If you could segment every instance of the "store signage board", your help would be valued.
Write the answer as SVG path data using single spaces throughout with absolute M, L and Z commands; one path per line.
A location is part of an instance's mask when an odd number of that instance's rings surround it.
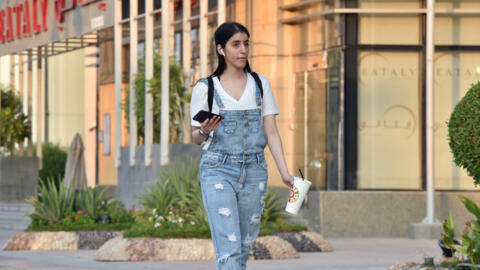
M 113 26 L 114 22 L 114 0 L 0 0 L 0 56 L 33 48 L 54 42 L 81 36 L 94 31 Z

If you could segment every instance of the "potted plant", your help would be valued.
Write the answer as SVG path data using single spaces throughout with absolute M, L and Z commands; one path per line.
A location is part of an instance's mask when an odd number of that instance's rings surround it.
M 35 157 L 29 157 L 23 156 L 23 143 L 31 138 L 31 124 L 29 119 L 22 111 L 22 105 L 20 97 L 15 92 L 12 87 L 8 86 L 0 85 L 0 100 L 1 104 L 0 111 L 0 201 L 21 201 L 36 194 L 38 171 L 38 159 Z

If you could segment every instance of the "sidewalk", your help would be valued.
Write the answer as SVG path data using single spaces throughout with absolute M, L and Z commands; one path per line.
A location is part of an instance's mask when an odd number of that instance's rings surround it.
M 437 245 L 435 240 L 420 240 L 383 238 L 351 238 L 347 239 L 333 238 L 328 240 L 335 250 L 328 253 L 300 253 L 300 259 L 288 260 L 275 260 L 249 261 L 247 270 L 289 270 L 293 269 L 310 270 L 326 269 L 339 270 L 385 270 L 395 264 L 409 261 L 422 262 L 424 257 L 430 256 L 435 257 L 436 262 L 442 259 L 440 249 Z M 95 250 L 83 251 L 58 251 L 40 252 L 6 251 L 0 250 L 0 269 L 17 270 L 29 269 L 54 270 L 62 269 L 75 270 L 109 270 L 113 269 L 118 270 L 146 269 L 167 270 L 173 269 L 178 270 L 215 270 L 215 265 L 213 261 L 209 262 L 97 262 L 92 260 Z M 0 248 L 4 247 L 6 243 L 15 232 L 0 230 Z

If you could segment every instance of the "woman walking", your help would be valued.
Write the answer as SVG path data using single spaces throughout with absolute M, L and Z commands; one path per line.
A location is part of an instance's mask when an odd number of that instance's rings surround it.
M 200 177 L 203 201 L 209 222 L 216 255 L 217 270 L 236 270 L 245 269 L 251 245 L 258 235 L 263 209 L 268 177 L 264 151 L 267 143 L 274 158 L 284 183 L 290 188 L 293 184 L 293 177 L 288 171 L 283 152 L 281 140 L 276 125 L 276 116 L 278 112 L 271 87 L 268 79 L 251 72 L 248 62 L 249 46 L 249 31 L 240 23 L 224 23 L 215 30 L 215 38 L 218 66 L 209 78 L 200 80 L 194 88 L 191 101 L 191 115 L 194 116 L 201 111 L 209 111 L 220 116 L 212 116 L 201 122 L 192 119 L 192 134 L 195 144 L 204 144 L 200 165 Z

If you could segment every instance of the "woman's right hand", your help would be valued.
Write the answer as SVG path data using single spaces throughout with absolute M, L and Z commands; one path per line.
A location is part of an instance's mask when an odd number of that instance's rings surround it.
M 201 128 L 203 132 L 207 135 L 208 135 L 219 126 L 222 121 L 222 118 L 217 116 L 213 116 L 212 119 L 208 119 L 208 118 L 201 124 Z

